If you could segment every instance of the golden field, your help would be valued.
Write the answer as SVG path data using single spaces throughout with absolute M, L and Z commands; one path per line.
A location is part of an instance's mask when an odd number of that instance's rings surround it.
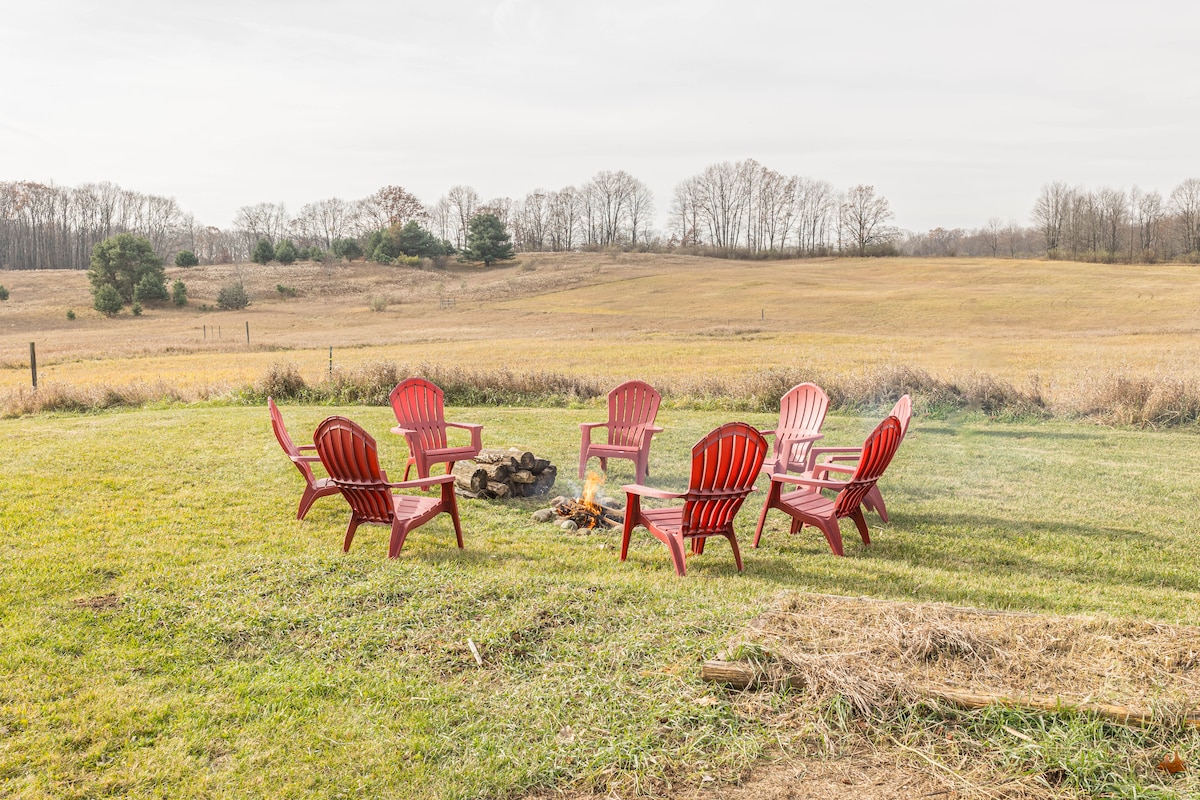
M 0 272 L 12 296 L 0 306 L 0 391 L 30 386 L 29 343 L 35 341 L 40 382 L 79 386 L 162 383 L 191 398 L 253 383 L 272 363 L 291 363 L 310 382 L 327 375 L 331 353 L 338 368 L 377 361 L 519 371 L 546 371 L 606 379 L 724 377 L 766 368 L 846 375 L 886 365 L 920 368 L 946 380 L 983 372 L 1025 388 L 1035 383 L 1049 401 L 1111 373 L 1190 380 L 1200 377 L 1199 286 L 1193 265 L 1134 266 L 991 259 L 831 259 L 749 262 L 667 254 L 524 254 L 517 262 L 488 270 L 463 265 L 439 272 L 368 264 L 227 265 L 167 270 L 169 282 L 184 279 L 190 297 L 188 307 L 161 306 L 108 319 L 93 311 L 86 274 L 78 271 Z M 217 290 L 241 277 L 253 302 L 243 311 L 215 310 Z M 296 298 L 283 297 L 279 285 L 299 290 Z M 381 297 L 389 303 L 383 312 L 370 309 Z

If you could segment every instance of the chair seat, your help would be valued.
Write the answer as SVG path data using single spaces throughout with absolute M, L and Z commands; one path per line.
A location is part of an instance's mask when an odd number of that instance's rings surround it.
M 393 505 L 396 516 L 401 517 L 419 517 L 427 513 L 442 502 L 438 496 L 420 496 L 393 494 Z
M 610 457 L 629 457 L 637 455 L 642 449 L 638 446 L 627 446 L 608 444 L 591 444 L 588 448 L 589 455 L 605 458 Z
M 467 446 L 463 447 L 433 448 L 426 448 L 424 451 L 428 460 L 432 461 L 463 460 L 467 460 L 472 458 L 478 454 L 478 450 L 472 446 Z M 456 456 L 462 456 L 465 458 L 460 459 Z M 447 458 L 445 457 L 455 456 L 455 458 Z
M 780 498 L 780 502 L 804 514 L 815 516 L 830 516 L 833 512 L 835 502 L 819 492 L 811 489 L 802 489 L 795 491 L 783 493 Z
M 677 534 L 681 531 L 683 507 L 669 507 L 654 509 L 641 509 L 641 516 L 645 521 L 653 525 L 665 533 L 673 535 Z

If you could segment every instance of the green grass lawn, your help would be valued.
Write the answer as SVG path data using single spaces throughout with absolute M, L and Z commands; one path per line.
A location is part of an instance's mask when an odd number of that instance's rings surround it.
M 872 524 L 873 546 L 865 549 L 846 522 L 847 558 L 834 558 L 816 531 L 790 537 L 782 514 L 773 513 L 760 550 L 749 547 L 763 492 L 751 497 L 739 520 L 746 570 L 739 576 L 727 545 L 715 539 L 679 580 L 662 545 L 639 529 L 626 564 L 618 563 L 619 533 L 575 536 L 529 520 L 535 502 L 461 502 L 466 549 L 459 552 L 446 516 L 412 532 L 399 559 L 387 560 L 387 529 L 364 525 L 347 555 L 340 548 L 349 510 L 338 496 L 319 500 L 303 523 L 293 519 L 302 484 L 271 435 L 265 408 L 199 406 L 1 420 L 5 466 L 0 481 L 0 795 L 7 797 L 505 797 L 536 787 L 571 786 L 626 791 L 734 780 L 772 745 L 772 731 L 740 713 L 725 693 L 698 681 L 698 665 L 783 590 L 796 590 L 1070 613 L 1101 613 L 1200 625 L 1200 537 L 1194 508 L 1200 477 L 1200 435 L 1191 430 L 1162 433 L 1063 423 L 1024 424 L 918 418 L 882 484 L 893 521 Z M 578 455 L 578 422 L 602 419 L 603 409 L 454 408 L 451 420 L 484 423 L 485 446 L 517 445 L 552 459 L 560 469 L 557 491 L 570 488 Z M 692 443 L 731 414 L 664 410 L 651 456 L 651 484 L 682 489 Z M 406 453 L 388 408 L 283 407 L 284 418 L 298 441 L 330 412 L 350 415 L 378 435 L 383 463 L 399 480 Z M 828 444 L 859 443 L 875 419 L 831 415 L 824 427 Z M 613 462 L 610 483 L 632 481 L 629 462 Z M 749 423 L 771 428 L 773 415 L 741 414 Z

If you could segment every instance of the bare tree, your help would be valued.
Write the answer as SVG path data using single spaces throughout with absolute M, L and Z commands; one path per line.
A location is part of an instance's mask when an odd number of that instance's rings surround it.
M 451 222 L 451 230 L 456 249 L 460 251 L 465 248 L 469 222 L 476 215 L 481 204 L 480 196 L 473 188 L 463 185 L 456 185 L 449 190 L 446 196 L 449 206 L 449 218 Z
M 846 241 L 860 256 L 866 254 L 869 248 L 886 243 L 895 236 L 895 231 L 886 224 L 894 217 L 886 198 L 876 195 L 874 187 L 869 185 L 858 185 L 849 190 L 839 208 L 840 227 Z
M 1169 204 L 1172 212 L 1176 216 L 1180 231 L 1181 249 L 1184 253 L 1200 253 L 1200 179 L 1188 178 L 1172 190 L 1169 200 Z

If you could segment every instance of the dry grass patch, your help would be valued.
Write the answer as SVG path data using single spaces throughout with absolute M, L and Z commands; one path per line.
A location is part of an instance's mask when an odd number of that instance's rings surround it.
M 1077 617 L 972 609 L 939 604 L 924 604 L 792 593 L 753 622 L 734 648 L 767 654 L 764 669 L 777 680 L 786 680 L 820 699 L 840 695 L 861 712 L 902 699 L 914 700 L 954 692 L 1012 698 L 1015 705 L 1028 698 L 1048 698 L 1067 708 L 1104 705 L 1155 712 L 1154 716 L 1169 725 L 1200 707 L 1200 628 L 1107 617 Z

